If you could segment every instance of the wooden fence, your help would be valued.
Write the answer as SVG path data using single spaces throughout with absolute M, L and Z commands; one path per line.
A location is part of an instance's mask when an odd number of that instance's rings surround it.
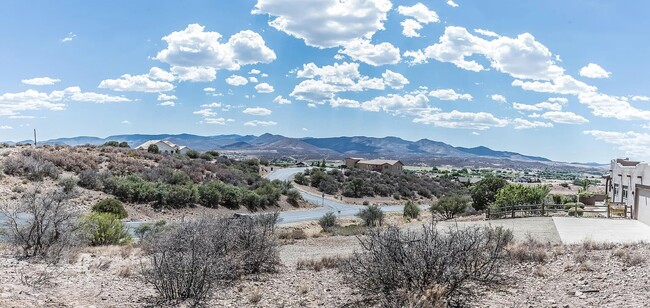
M 487 209 L 486 214 L 486 219 L 497 219 L 523 217 L 530 217 L 547 216 L 556 213 L 564 212 L 571 216 L 583 216 L 588 213 L 602 215 L 606 215 L 607 218 L 621 217 L 624 218 L 630 218 L 631 214 L 630 208 L 624 204 L 611 202 L 607 207 L 596 207 L 582 208 L 584 207 L 577 204 L 569 206 L 565 204 L 547 204 L 525 205 L 520 205 L 505 207 L 497 209 Z

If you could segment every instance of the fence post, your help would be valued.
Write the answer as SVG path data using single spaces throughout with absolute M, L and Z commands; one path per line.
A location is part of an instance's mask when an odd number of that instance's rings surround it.
M 577 219 L 578 215 L 579 217 L 578 212 L 578 202 L 575 203 L 574 215 Z
M 515 218 L 515 206 L 511 206 L 511 218 Z
M 607 203 L 607 218 L 610 219 L 611 217 L 611 205 L 608 201 Z
M 486 220 L 490 220 L 490 209 L 488 206 L 486 213 Z
M 544 202 L 542 202 L 541 215 L 544 216 L 545 216 L 545 206 Z

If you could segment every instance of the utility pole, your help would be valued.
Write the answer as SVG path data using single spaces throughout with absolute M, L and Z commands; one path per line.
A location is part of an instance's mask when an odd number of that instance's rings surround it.
M 37 142 L 36 133 L 36 129 L 34 129 L 34 147 L 37 147 Z

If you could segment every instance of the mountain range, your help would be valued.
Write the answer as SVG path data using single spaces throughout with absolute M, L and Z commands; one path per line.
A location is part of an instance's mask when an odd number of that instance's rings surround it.
M 452 146 L 442 142 L 425 139 L 410 141 L 395 137 L 386 137 L 380 138 L 360 136 L 348 137 L 314 138 L 292 138 L 268 133 L 259 136 L 249 135 L 231 135 L 201 136 L 189 134 L 159 134 L 151 135 L 139 134 L 117 135 L 102 138 L 86 136 L 53 139 L 39 142 L 42 144 L 75 146 L 80 145 L 100 145 L 108 141 L 127 142 L 132 148 L 149 140 L 168 140 L 176 144 L 188 146 L 193 149 L 201 151 L 212 150 L 273 152 L 283 155 L 302 155 L 323 157 L 364 156 L 375 158 L 397 158 L 427 156 L 432 157 L 460 157 L 464 158 L 481 157 L 505 159 L 523 161 L 550 162 L 547 158 L 525 155 L 513 152 L 493 150 L 483 146 L 469 148 Z M 22 141 L 27 144 L 32 141 Z

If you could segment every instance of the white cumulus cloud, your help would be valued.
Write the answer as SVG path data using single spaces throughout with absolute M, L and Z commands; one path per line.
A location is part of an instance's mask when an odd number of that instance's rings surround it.
M 611 74 L 611 73 L 607 71 L 597 64 L 593 63 L 590 63 L 586 66 L 581 68 L 579 72 L 580 75 L 584 77 L 591 78 L 609 78 Z
M 276 96 L 278 97 L 274 98 L 273 102 L 280 104 L 291 104 L 291 101 L 288 99 L 287 99 L 282 96 Z
M 548 122 L 534 121 L 530 121 L 523 119 L 517 118 L 512 121 L 513 123 L 514 128 L 518 130 L 524 129 L 541 128 L 549 128 L 553 127 L 553 124 Z
M 249 121 L 244 123 L 245 126 L 273 126 L 277 125 L 277 122 L 272 121 L 268 121 L 252 120 L 254 121 Z
M 542 118 L 547 119 L 551 121 L 556 123 L 569 124 L 584 124 L 590 122 L 585 118 L 572 112 L 553 111 L 549 111 L 541 115 Z
M 390 70 L 386 70 L 382 75 L 385 84 L 390 87 L 394 89 L 402 89 L 405 85 L 409 84 L 409 80 L 401 74 Z
M 272 113 L 272 111 L 266 108 L 260 107 L 251 107 L 244 109 L 242 112 L 246 114 L 260 116 L 264 116 L 271 115 Z
M 460 100 L 465 100 L 470 101 L 473 99 L 472 95 L 468 94 L 461 94 L 456 92 L 452 89 L 440 89 L 429 92 L 428 96 L 435 97 L 441 100 L 453 100 L 451 101 Z
M 175 67 L 182 67 L 188 70 L 200 68 L 204 71 L 209 68 L 215 71 L 223 69 L 230 70 L 239 70 L 242 65 L 261 63 L 269 63 L 277 59 L 274 51 L 267 47 L 263 37 L 255 32 L 248 30 L 242 31 L 231 36 L 227 42 L 221 42 L 222 35 L 217 32 L 205 31 L 205 27 L 198 24 L 189 24 L 186 29 L 173 32 L 161 39 L 167 43 L 167 47 L 156 55 L 156 59 Z
M 494 101 L 501 103 L 507 103 L 507 100 L 505 96 L 498 94 L 494 94 L 489 97 Z
M 248 80 L 245 77 L 237 75 L 232 75 L 229 77 L 225 79 L 226 83 L 233 86 L 242 86 L 248 84 Z
M 45 85 L 52 85 L 61 81 L 62 80 L 48 77 L 36 77 L 38 78 L 24 79 L 20 81 L 24 84 L 40 86 Z
M 274 92 L 274 87 L 267 83 L 260 83 L 255 86 L 255 90 L 259 93 L 270 93 Z

